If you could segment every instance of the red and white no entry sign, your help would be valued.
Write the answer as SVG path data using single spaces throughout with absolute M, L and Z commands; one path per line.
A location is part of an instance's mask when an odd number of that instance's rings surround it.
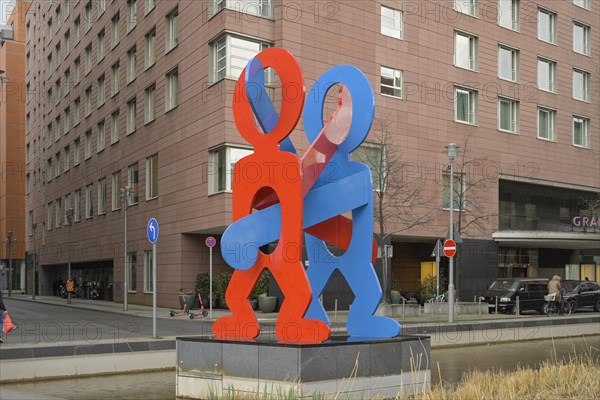
M 453 258 L 456 253 L 457 249 L 456 242 L 453 240 L 447 239 L 444 243 L 443 247 L 443 251 L 445 256 L 451 258 L 452 256 Z

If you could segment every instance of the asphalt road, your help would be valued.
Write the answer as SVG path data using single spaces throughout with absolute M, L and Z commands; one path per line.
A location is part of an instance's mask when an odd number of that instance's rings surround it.
M 63 306 L 7 299 L 5 296 L 5 303 L 13 322 L 17 325 L 17 329 L 4 337 L 6 344 L 62 343 L 67 344 L 81 341 L 91 343 L 102 341 L 122 342 L 135 338 L 148 338 L 152 336 L 152 318 L 149 318 L 74 308 Z M 192 335 L 211 334 L 212 321 L 198 319 L 190 320 L 188 317 L 175 317 L 171 319 L 157 319 L 157 336 L 162 337 Z

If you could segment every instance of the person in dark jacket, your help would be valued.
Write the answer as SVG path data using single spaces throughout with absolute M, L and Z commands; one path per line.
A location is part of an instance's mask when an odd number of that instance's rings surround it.
M 3 341 L 1 337 L 3 333 L 4 317 L 7 311 L 5 305 L 3 301 L 3 297 L 2 290 L 0 290 L 0 343 L 4 342 Z

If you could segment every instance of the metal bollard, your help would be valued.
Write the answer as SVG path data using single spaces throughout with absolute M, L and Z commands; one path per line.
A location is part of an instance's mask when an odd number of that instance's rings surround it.
M 338 304 L 338 300 L 336 297 L 334 304 L 334 322 L 337 322 L 337 316 Z
M 402 298 L 402 317 L 404 320 L 405 316 L 405 300 L 406 299 Z
M 480 317 L 482 315 L 481 304 L 481 299 L 479 299 L 478 304 L 478 311 Z
M 497 316 L 498 312 L 498 298 L 496 295 L 495 300 L 495 313 Z
M 520 298 L 521 297 L 517 296 L 516 301 L 516 306 L 515 306 L 516 308 L 515 315 L 520 315 Z

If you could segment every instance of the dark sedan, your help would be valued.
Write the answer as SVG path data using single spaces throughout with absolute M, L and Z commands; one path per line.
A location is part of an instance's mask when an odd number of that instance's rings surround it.
M 578 308 L 593 307 L 594 311 L 600 311 L 600 286 L 597 282 L 589 281 L 567 280 L 561 282 L 561 287 L 565 290 L 564 297 L 571 305 L 573 312 Z

